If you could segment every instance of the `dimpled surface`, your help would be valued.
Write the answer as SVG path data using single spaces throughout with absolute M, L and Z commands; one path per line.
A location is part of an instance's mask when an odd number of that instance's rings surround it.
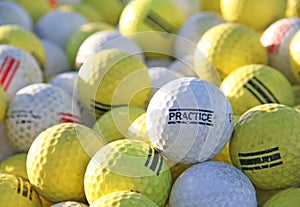
M 68 93 L 57 87 L 47 84 L 40 83 L 38 84 L 33 84 L 19 90 L 11 102 L 8 108 L 6 118 L 4 123 L 6 132 L 9 139 L 18 151 L 22 151 L 26 152 L 35 138 L 45 129 L 53 125 L 65 122 L 80 122 L 80 114 L 78 106 L 72 103 L 72 99 Z
M 21 49 L 14 46 L 8 45 L 0 45 L 0 63 L 1 67 L 0 76 L 1 78 L 0 83 L 5 92 L 5 95 L 8 102 L 10 102 L 18 90 L 28 85 L 35 83 L 39 83 L 43 81 L 43 75 L 41 69 L 37 63 L 34 57 L 27 52 Z
M 86 167 L 93 154 L 105 144 L 105 141 L 91 129 L 83 125 L 71 123 L 63 123 L 48 128 L 37 137 L 32 144 L 28 152 L 26 164 L 29 181 L 33 184 L 41 196 L 52 202 L 60 202 L 68 200 L 80 201 L 84 201 L 85 199 L 83 187 L 83 180 Z
M 39 65 L 43 68 L 46 62 L 46 54 L 43 46 L 41 42 L 36 35 L 32 32 L 31 31 L 19 26 L 15 25 L 2 25 L 4 26 L 0 26 L 0 44 L 7 44 L 15 46 L 28 52 L 38 61 Z
M 292 188 L 280 192 L 272 196 L 263 206 L 264 207 L 295 207 L 299 206 L 300 198 L 300 188 Z
M 19 206 L 26 207 L 42 207 L 42 205 L 38 194 L 34 188 L 29 182 L 25 180 L 20 177 L 14 175 L 1 173 L 0 176 L 0 192 L 1 190 L 0 199 L 0 204 L 1 206 L 10 207 L 15 207 Z
M 88 207 L 87 205 L 79 202 L 71 201 L 68 201 L 66 202 L 57 203 L 57 204 L 50 206 L 53 207 Z
M 290 63 L 290 54 L 289 50 L 291 41 L 294 36 L 300 28 L 300 18 L 285 18 L 279 20 L 275 22 L 266 29 L 261 36 L 260 40 L 263 46 L 267 48 L 269 57 L 269 65 L 277 69 L 281 72 L 288 78 L 291 83 L 295 83 L 296 81 L 291 68 Z
M 105 49 L 118 49 L 122 51 L 127 52 L 138 57 L 143 61 L 144 59 L 143 51 L 142 50 L 136 42 L 131 39 L 120 34 L 118 31 L 114 30 L 103 30 L 105 31 L 100 31 L 93 34 L 86 38 L 80 46 L 77 53 L 76 60 L 76 67 L 79 67 L 84 63 L 92 56 L 98 52 Z
M 255 194 L 255 190 L 251 182 L 243 173 L 243 172 L 231 165 L 222 162 L 210 161 L 192 166 L 179 176 L 172 188 L 169 201 L 169 207 L 187 207 L 204 206 L 217 207 L 224 206 L 237 207 L 256 207 L 257 203 Z
M 231 72 L 237 68 L 249 64 L 268 64 L 268 56 L 267 51 L 261 44 L 258 36 L 255 31 L 248 27 L 239 24 L 233 23 L 222 23 L 211 28 L 206 32 L 202 36 L 197 45 L 197 49 L 206 55 L 208 59 L 217 69 L 220 74 L 222 80 Z M 197 62 L 198 55 L 196 51 L 194 59 L 196 69 L 201 69 L 202 64 L 201 59 Z
M 134 0 L 129 3 L 124 9 L 121 15 L 119 25 L 121 34 L 128 35 L 138 43 L 145 52 L 155 52 L 170 55 L 172 54 L 175 35 L 180 27 L 184 24 L 185 17 L 182 11 L 174 1 L 170 0 Z
M 188 55 L 193 55 L 196 48 L 197 43 L 203 34 L 210 28 L 221 23 L 224 23 L 224 21 L 221 17 L 221 16 L 215 13 L 209 12 L 200 12 L 196 14 L 195 14 L 186 20 L 186 21 L 183 26 L 179 29 L 178 34 L 178 36 L 176 36 L 174 48 L 176 58 L 183 58 Z
M 249 177 L 253 184 L 262 189 L 281 189 L 289 187 L 299 183 L 300 174 L 299 168 L 300 164 L 297 158 L 299 155 L 299 146 L 297 145 L 300 132 L 299 126 L 300 122 L 300 114 L 292 108 L 284 105 L 272 103 L 274 104 L 263 104 L 250 109 L 241 116 L 235 127 L 233 135 L 230 141 L 230 154 L 232 162 L 237 167 L 243 170 L 245 174 Z
M 140 115 L 145 112 L 145 110 L 140 108 L 133 107 L 129 107 L 125 106 L 126 107 L 122 107 L 114 108 L 107 112 L 99 118 L 97 122 L 94 124 L 93 129 L 101 135 L 107 142 L 111 142 L 119 139 L 123 139 L 124 138 L 127 131 L 133 121 Z
M 21 153 L 19 154 L 13 155 L 4 160 L 0 163 L 0 173 L 12 174 L 23 178 L 27 180 L 28 180 L 28 178 L 26 168 L 26 161 L 27 153 Z
M 227 21 L 237 22 L 243 24 L 247 25 L 251 27 L 256 30 L 263 30 L 267 28 L 271 24 L 277 20 L 284 17 L 285 13 L 286 5 L 286 0 L 220 0 L 220 6 L 223 18 Z M 255 13 L 252 12 L 255 11 Z
M 147 144 L 139 141 L 124 139 L 112 142 L 106 145 L 97 152 L 90 161 L 86 170 L 84 181 L 84 187 L 87 200 L 91 204 L 97 200 L 101 196 L 117 191 L 128 191 L 140 193 L 155 202 L 159 207 L 163 207 L 169 194 L 171 186 L 171 176 L 169 168 L 161 156 L 151 147 Z
M 290 54 L 290 60 L 291 66 L 293 73 L 294 77 L 295 77 L 298 84 L 300 83 L 300 50 L 299 46 L 300 40 L 300 31 L 298 31 L 294 36 L 291 41 L 290 44 L 289 48 Z
M 287 2 L 286 15 L 285 13 L 286 17 L 299 17 L 300 15 L 300 1 L 298 0 L 287 0 Z
M 91 22 L 84 24 L 78 28 L 76 32 L 74 32 L 67 42 L 65 50 L 66 52 L 66 54 L 72 66 L 75 65 L 75 61 L 77 52 L 80 46 L 85 39 L 92 34 L 99 31 L 106 30 L 112 30 L 115 28 L 111 25 L 103 22 Z
M 225 95 L 229 100 L 232 106 L 235 115 L 241 115 L 249 109 L 257 105 L 268 103 L 279 103 L 292 106 L 295 104 L 295 97 L 292 86 L 285 76 L 280 72 L 274 68 L 266 65 L 253 64 L 239 68 L 231 73 L 225 78 L 220 86 L 220 89 Z
M 111 193 L 101 197 L 93 203 L 90 207 L 130 207 L 158 207 L 155 203 L 146 197 L 141 194 L 134 192 L 121 191 L 117 192 Z
M 82 102 L 85 108 L 98 116 L 109 110 L 112 107 L 123 106 L 128 105 L 136 107 L 144 108 L 148 100 L 151 90 L 151 81 L 145 64 L 137 57 L 116 49 L 109 49 L 107 50 L 102 50 L 94 55 L 80 68 L 77 86 L 80 101 Z
M 233 128 L 232 109 L 228 100 L 216 86 L 206 81 L 196 78 L 188 77 L 174 80 L 165 85 L 155 93 L 148 106 L 146 118 L 146 124 L 149 136 L 152 143 L 157 149 L 161 150 L 166 157 L 174 161 L 179 161 L 186 164 L 204 161 L 212 158 L 220 152 L 230 138 Z

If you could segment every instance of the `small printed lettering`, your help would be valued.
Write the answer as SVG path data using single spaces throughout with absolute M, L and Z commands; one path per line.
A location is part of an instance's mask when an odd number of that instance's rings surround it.
M 213 124 L 214 112 L 210 110 L 196 109 L 169 109 L 168 122 L 168 124 L 197 124 L 204 125 L 213 126 Z

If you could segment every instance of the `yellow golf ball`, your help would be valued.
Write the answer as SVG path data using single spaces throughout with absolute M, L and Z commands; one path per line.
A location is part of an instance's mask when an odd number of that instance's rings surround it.
M 220 0 L 220 6 L 223 17 L 226 21 L 241 23 L 251 27 L 256 30 L 263 30 L 271 24 L 277 20 L 285 16 L 286 4 L 286 0 Z
M 37 60 L 39 64 L 42 68 L 45 66 L 46 60 L 46 55 L 45 50 L 40 40 L 33 32 L 26 29 L 22 27 L 15 25 L 2 25 L 4 26 L 0 26 L 0 44 L 7 44 L 15 46 L 28 52 Z
M 217 69 L 220 75 L 221 79 L 224 79 L 229 73 L 242 66 L 250 64 L 268 64 L 268 54 L 266 48 L 264 48 L 260 42 L 259 37 L 255 31 L 249 27 L 234 23 L 222 23 L 211 28 L 206 32 L 202 36 L 197 45 L 197 48 L 194 54 L 194 60 L 195 68 L 196 72 L 202 70 L 203 64 L 207 64 L 207 61 L 203 61 L 203 56 L 198 54 L 203 53 L 208 59 Z
M 83 185 L 84 172 L 91 157 L 94 153 L 104 145 L 105 141 L 95 132 L 91 129 L 83 125 L 70 123 L 62 123 L 49 128 L 42 132 L 33 142 L 28 152 L 26 164 L 29 181 L 33 184 L 40 195 L 50 202 L 61 202 L 66 200 L 83 201 L 85 200 Z
M 4 160 L 0 163 L 0 173 L 12 174 L 23 178 L 27 180 L 28 180 L 28 178 L 26 168 L 26 161 L 27 153 L 21 153 L 19 154 L 13 155 Z
M 173 47 L 175 39 L 175 35 L 179 29 L 185 22 L 185 17 L 182 11 L 174 1 L 170 0 L 133 0 L 125 7 L 121 15 L 119 25 L 120 31 L 123 35 L 128 36 L 136 41 L 141 47 L 144 51 L 148 57 L 159 57 L 167 55 L 172 55 L 173 51 Z
M 300 85 L 298 84 L 292 86 L 295 98 L 295 106 L 300 104 Z
M 220 4 L 220 0 L 199 0 L 203 11 L 210 11 L 215 12 L 221 14 Z
M 38 194 L 32 185 L 27 181 L 20 177 L 14 175 L 1 173 L 0 176 L 0 206 L 11 207 L 15 207 L 19 206 L 26 207 L 42 207 L 42 205 Z
M 101 135 L 107 142 L 111 142 L 116 140 L 125 138 L 125 135 L 132 122 L 141 114 L 145 112 L 145 110 L 140 108 L 124 106 L 125 107 L 121 107 L 115 108 L 107 112 L 99 118 L 97 122 L 94 124 L 93 129 Z
M 101 197 L 93 203 L 90 207 L 158 207 L 156 203 L 139 193 L 133 192 L 124 191 L 120 191 L 118 192 L 114 192 Z
M 171 186 L 171 174 L 168 166 L 161 155 L 153 148 L 147 144 L 140 141 L 126 139 L 122 139 L 110 143 L 101 148 L 92 158 L 87 167 L 84 180 L 84 184 L 85 194 L 89 204 L 94 203 L 100 197 L 116 191 L 128 191 L 140 193 L 156 203 L 159 207 L 163 207 L 168 197 Z
M 299 46 L 300 42 L 300 31 L 298 31 L 293 37 L 290 43 L 289 47 L 290 57 L 290 61 L 291 67 L 293 74 L 296 79 L 297 83 L 300 83 L 300 50 Z
M 285 16 L 288 17 L 299 17 L 300 15 L 300 1 L 298 0 L 287 0 L 287 3 Z
M 300 150 L 298 143 L 300 132 L 299 123 L 300 125 L 300 114 L 292 108 L 285 105 L 273 103 L 274 104 L 267 104 L 259 105 L 249 110 L 242 115 L 235 127 L 233 135 L 230 141 L 230 153 L 231 159 L 234 165 L 242 170 L 243 170 L 256 187 L 263 189 L 281 189 L 293 186 L 300 182 L 300 160 L 298 158 Z
M 292 189 L 288 189 L 275 194 L 262 206 L 264 207 L 297 207 L 299 206 L 300 198 L 300 188 L 290 188 Z
M 256 64 L 252 64 L 241 67 L 229 74 L 223 81 L 220 86 L 221 90 L 229 100 L 233 109 L 235 115 L 241 115 L 249 109 L 255 106 L 260 104 L 271 103 L 278 103 L 287 105 L 292 106 L 295 104 L 295 97 L 292 86 L 286 77 L 280 72 L 276 69 L 272 67 L 265 65 Z
M 2 86 L 0 84 L 0 122 L 1 124 L 3 120 L 4 120 L 6 112 L 7 106 L 5 93 Z
M 112 108 L 129 105 L 130 106 L 141 108 L 145 108 L 151 92 L 151 81 L 145 64 L 136 56 L 116 49 L 109 49 L 105 50 L 102 50 L 91 57 L 79 70 L 77 86 L 79 98 L 85 108 L 93 114 L 94 114 L 98 117 Z
M 121 13 L 124 8 L 129 1 L 130 0 L 85 0 L 83 1 L 94 7 L 102 17 L 104 22 L 106 22 L 114 25 L 118 23 Z

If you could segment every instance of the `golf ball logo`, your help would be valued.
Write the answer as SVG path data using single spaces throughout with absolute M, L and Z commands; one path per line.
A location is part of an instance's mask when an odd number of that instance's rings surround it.
M 261 151 L 245 153 L 238 153 L 239 161 L 241 165 L 241 169 L 245 171 L 246 170 L 258 170 L 275 167 L 283 164 L 283 163 L 279 149 L 279 147 L 275 147 L 273 148 Z
M 17 194 L 18 194 L 22 196 L 27 198 L 32 201 L 32 198 L 33 190 L 29 183 L 26 181 L 21 180 L 19 177 L 16 177 L 18 183 L 17 186 L 16 190 Z
M 42 119 L 41 115 L 35 113 L 31 110 L 27 111 L 28 110 L 12 110 L 10 114 L 9 113 L 8 118 L 12 119 L 16 119 L 16 123 L 19 124 L 33 123 L 34 122 L 37 120 L 41 120 Z
M 256 77 L 254 77 L 248 81 L 243 87 L 249 91 L 261 104 L 268 103 L 279 103 L 279 101 L 276 97 L 266 85 Z
M 112 108 L 118 107 L 127 106 L 127 104 L 119 105 L 115 105 L 113 106 L 108 104 L 104 104 L 100 102 L 93 99 L 91 101 L 90 108 L 91 106 L 91 111 L 92 113 L 95 112 L 95 114 L 99 115 L 99 116 L 110 110 Z
M 162 169 L 163 162 L 164 162 L 163 158 L 160 154 L 160 152 L 156 150 L 149 146 L 149 150 L 147 158 L 145 163 L 144 166 L 148 168 L 154 172 L 156 172 L 157 177 L 160 173 Z
M 171 34 L 174 29 L 173 25 L 172 25 L 159 15 L 159 14 L 152 10 L 150 10 L 144 21 L 144 23 L 152 28 L 156 31 L 166 32 Z
M 168 124 L 191 124 L 202 125 L 213 126 L 214 112 L 215 111 L 203 109 L 191 109 L 185 108 L 187 109 L 174 108 L 176 109 L 169 109 L 168 122 Z
M 31 110 L 14 110 L 9 114 L 9 118 L 14 119 L 16 119 L 17 124 L 20 124 L 33 123 L 39 120 L 42 120 L 43 118 L 41 115 L 36 113 Z M 70 113 L 60 112 L 58 118 L 59 116 L 59 121 L 60 123 L 64 123 L 68 122 L 71 123 L 79 123 L 80 121 L 80 117 Z
M 70 113 L 60 112 L 59 115 L 60 117 L 59 122 L 62 123 L 80 123 L 80 117 Z
M 0 67 L 0 83 L 5 91 L 7 91 L 11 83 L 13 78 L 17 71 L 20 65 L 20 60 L 17 59 L 11 56 L 5 56 L 3 61 Z

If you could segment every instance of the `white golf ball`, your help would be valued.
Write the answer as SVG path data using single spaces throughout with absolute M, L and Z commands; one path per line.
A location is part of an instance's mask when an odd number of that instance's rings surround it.
M 169 205 L 171 207 L 190 207 L 201 206 L 218 207 L 222 206 L 239 207 L 257 207 L 256 193 L 253 185 L 246 175 L 240 170 L 233 166 L 226 163 L 213 161 L 209 161 L 203 163 L 197 164 L 189 168 L 178 177 L 173 186 L 170 194 Z
M 4 89 L 7 101 L 10 102 L 13 97 L 18 90 L 30 84 L 43 82 L 43 76 L 42 71 L 35 58 L 25 51 L 13 46 L 9 45 L 0 45 L 0 83 Z
M 13 24 L 15 24 L 30 30 L 33 28 L 33 24 L 31 16 L 28 13 L 22 6 L 14 2 L 0 2 L 0 25 Z
M 289 80 L 293 84 L 297 82 L 293 74 L 290 64 L 290 57 L 289 46 L 291 41 L 293 37 L 300 28 L 300 18 L 285 18 L 279 20 L 275 22 L 266 29 L 263 33 L 260 40 L 261 40 L 262 45 L 268 49 L 269 61 L 269 65 L 277 69 L 286 76 Z
M 7 112 L 7 117 L 4 122 L 7 135 L 14 146 L 20 151 L 26 152 L 29 148 L 36 137 L 44 130 L 49 127 L 60 123 L 69 122 L 80 122 L 80 114 L 78 106 L 72 102 L 72 99 L 68 93 L 57 87 L 47 84 L 39 83 L 41 84 L 33 84 L 19 90 L 9 105 Z
M 44 67 L 44 77 L 47 78 L 51 76 L 59 73 L 64 72 L 71 69 L 71 67 L 68 59 L 63 49 L 54 43 L 48 40 L 44 39 L 43 38 L 42 43 L 45 49 L 46 55 L 46 63 Z
M 220 90 L 213 84 L 204 80 L 192 77 L 186 77 L 173 80 L 162 87 L 156 92 L 150 101 L 147 109 L 146 122 L 149 137 L 154 147 L 161 151 L 169 159 L 178 162 L 188 164 L 200 162 L 208 160 L 217 155 L 224 147 L 230 138 L 233 131 L 232 109 L 228 100 Z
M 47 13 L 39 19 L 34 29 L 36 33 L 39 37 L 43 39 L 47 39 L 53 42 L 59 46 L 64 49 L 69 39 L 78 28 L 84 24 L 88 22 L 87 19 L 77 12 L 69 11 L 54 10 L 52 11 Z
M 76 63 L 75 63 L 78 68 L 84 63 L 85 63 L 88 58 L 98 52 L 105 49 L 118 49 L 125 52 L 135 55 L 144 61 L 144 58 L 143 51 L 137 43 L 133 40 L 120 34 L 118 31 L 110 30 L 106 30 L 104 31 L 100 31 L 93 34 L 86 38 L 81 45 L 78 50 L 76 58 Z
M 189 56 L 187 55 L 193 56 L 195 50 L 197 46 L 197 44 L 201 37 L 207 30 L 216 25 L 224 22 L 224 21 L 221 17 L 221 16 L 216 13 L 210 12 L 200 12 L 196 14 L 195 14 L 187 19 L 185 23 L 179 30 L 175 40 L 174 49 L 175 56 L 178 58 L 184 58 L 184 56 Z

